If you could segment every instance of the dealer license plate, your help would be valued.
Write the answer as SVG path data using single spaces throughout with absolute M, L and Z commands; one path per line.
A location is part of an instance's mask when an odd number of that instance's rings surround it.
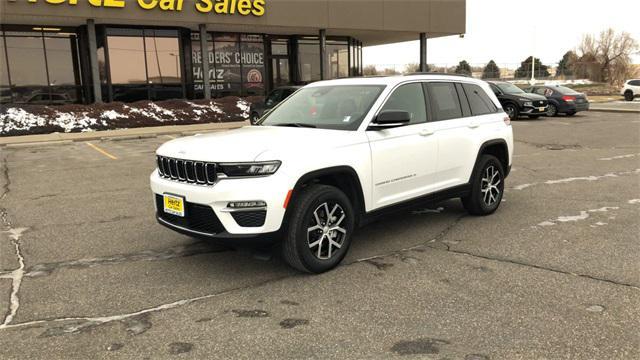
M 541 112 L 545 112 L 546 110 L 546 108 L 544 107 L 539 107 L 539 111 Z
M 184 200 L 182 197 L 166 194 L 164 194 L 164 212 L 170 214 L 181 217 L 185 217 L 184 204 Z

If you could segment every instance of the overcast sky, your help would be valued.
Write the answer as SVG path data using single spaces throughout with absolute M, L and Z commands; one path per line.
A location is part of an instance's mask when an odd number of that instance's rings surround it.
M 625 31 L 631 34 L 636 40 L 640 41 L 640 0 L 467 0 L 467 29 L 464 39 L 457 36 L 429 39 L 428 44 L 428 63 L 439 65 L 453 65 L 464 59 L 474 65 L 485 64 L 493 58 L 500 66 L 513 67 L 533 53 L 546 64 L 553 64 L 558 62 L 566 51 L 575 48 L 585 33 L 598 33 L 604 29 L 611 27 L 617 31 Z M 417 41 L 408 42 L 365 48 L 363 57 L 364 65 L 373 64 L 383 67 L 419 62 L 419 45 Z M 640 63 L 640 56 L 634 56 L 634 63 Z

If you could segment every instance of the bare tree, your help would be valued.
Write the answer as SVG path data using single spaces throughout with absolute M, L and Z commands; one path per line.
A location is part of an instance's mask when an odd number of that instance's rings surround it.
M 578 51 L 580 56 L 576 65 L 576 75 L 584 75 L 594 81 L 603 81 L 612 84 L 618 84 L 625 80 L 634 71 L 631 62 L 631 55 L 638 51 L 639 47 L 638 42 L 627 32 L 616 33 L 613 29 L 609 28 L 599 34 L 598 38 L 592 35 L 584 35 L 578 47 Z
M 374 76 L 378 74 L 378 73 L 377 69 L 375 65 L 368 65 L 364 67 L 363 71 L 363 75 L 366 76 Z

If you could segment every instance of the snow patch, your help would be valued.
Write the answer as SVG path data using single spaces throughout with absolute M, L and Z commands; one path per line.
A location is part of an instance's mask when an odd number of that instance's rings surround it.
M 636 153 L 634 154 L 628 154 L 610 157 L 607 157 L 598 159 L 598 160 L 603 161 L 607 161 L 623 159 L 637 157 L 635 156 L 640 156 L 640 153 Z
M 249 115 L 250 109 L 250 104 L 246 101 L 241 99 L 239 99 L 236 105 L 238 109 L 240 109 L 242 113 L 241 115 L 244 119 L 248 119 L 250 114 Z
M 629 204 L 640 204 L 640 199 L 631 199 L 633 200 L 629 200 L 628 203 Z
M 585 220 L 590 218 L 591 214 L 598 213 L 603 213 L 619 209 L 619 207 L 603 207 L 601 208 L 585 210 L 580 211 L 580 213 L 576 215 L 570 215 L 560 216 L 555 219 L 544 221 L 536 225 L 542 227 L 553 226 L 559 223 L 576 222 Z M 599 226 L 607 225 L 607 223 L 601 223 L 599 222 L 595 224 Z

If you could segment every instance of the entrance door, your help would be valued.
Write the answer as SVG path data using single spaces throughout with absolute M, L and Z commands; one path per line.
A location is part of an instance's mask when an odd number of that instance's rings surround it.
M 275 57 L 275 55 L 272 59 L 272 80 L 273 88 L 276 88 L 282 86 L 290 85 L 290 76 L 289 61 L 288 57 Z

